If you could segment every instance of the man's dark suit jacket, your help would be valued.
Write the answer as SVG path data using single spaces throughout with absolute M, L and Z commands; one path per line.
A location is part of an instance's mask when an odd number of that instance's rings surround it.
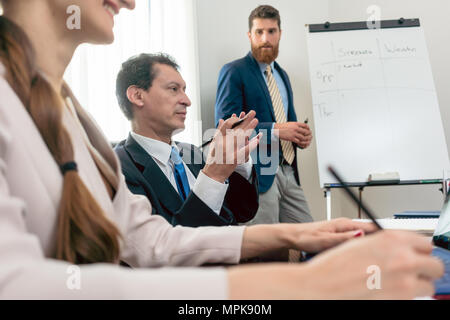
M 253 154 L 253 159 L 257 159 L 254 164 L 258 175 L 259 187 L 259 193 L 265 193 L 273 184 L 275 173 L 261 175 L 261 168 L 274 166 L 268 159 L 261 160 L 260 156 L 260 152 L 268 157 L 272 157 L 278 161 L 280 156 L 280 145 L 273 149 L 278 153 L 271 155 L 270 147 L 272 132 L 272 125 L 276 120 L 270 94 L 265 80 L 258 64 L 251 52 L 245 57 L 234 61 L 224 66 L 220 72 L 218 81 L 218 85 L 215 109 L 215 116 L 216 126 L 220 119 L 227 119 L 234 114 L 239 115 L 242 110 L 247 113 L 251 110 L 254 110 L 259 123 L 256 129 L 258 133 L 262 130 L 267 130 L 258 148 L 257 155 Z M 297 121 L 293 100 L 293 93 L 289 78 L 286 72 L 275 62 L 275 69 L 279 72 L 288 92 L 288 101 L 289 105 L 288 110 L 287 121 Z M 297 157 L 294 158 L 293 167 L 297 183 L 300 184 L 297 166 Z M 268 145 L 262 146 L 263 143 Z M 295 144 L 293 149 L 296 150 Z M 267 147 L 267 151 L 263 149 Z
M 121 162 L 122 170 L 131 193 L 147 196 L 152 205 L 152 214 L 157 214 L 163 216 L 173 225 L 179 225 L 192 227 L 207 226 L 219 226 L 232 225 L 249 221 L 255 216 L 258 208 L 258 189 L 257 176 L 254 168 L 252 174 L 252 184 L 238 173 L 233 173 L 229 179 L 229 185 L 220 214 L 219 216 L 192 192 L 184 202 L 154 160 L 130 135 L 127 140 L 123 141 L 116 146 L 115 150 Z M 182 153 L 182 158 L 196 178 L 205 164 L 202 152 L 193 145 L 176 142 Z

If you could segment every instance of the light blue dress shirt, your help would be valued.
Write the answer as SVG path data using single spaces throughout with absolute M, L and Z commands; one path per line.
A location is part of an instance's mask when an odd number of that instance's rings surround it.
M 272 73 L 275 79 L 280 93 L 282 98 L 284 110 L 285 111 L 286 119 L 288 116 L 288 106 L 289 108 L 288 93 L 287 88 L 279 72 L 275 69 L 274 65 L 274 61 L 270 64 L 272 71 Z M 259 62 L 258 63 L 261 71 L 267 85 L 267 77 L 265 73 L 266 72 L 267 64 Z
M 274 67 L 274 63 L 273 61 L 270 65 L 272 70 L 272 73 L 274 77 L 278 87 L 283 102 L 284 112 L 285 110 L 286 120 L 288 117 L 288 109 L 289 105 L 288 96 L 288 92 L 285 84 L 280 74 L 276 68 Z M 267 81 L 266 70 L 268 64 L 264 63 L 262 63 L 258 61 L 259 66 L 266 83 L 268 86 Z M 272 133 L 272 142 L 277 142 L 278 138 L 274 136 L 273 131 Z M 272 126 L 272 130 L 273 130 L 275 123 Z

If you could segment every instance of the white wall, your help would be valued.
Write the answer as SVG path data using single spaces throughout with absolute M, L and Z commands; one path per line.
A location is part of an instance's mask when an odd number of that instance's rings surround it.
M 248 0 L 243 1 L 235 0 L 224 1 L 214 0 L 197 0 L 198 33 L 202 100 L 202 120 L 205 128 L 214 126 L 214 106 L 218 73 L 224 64 L 244 56 L 250 51 L 250 45 L 247 35 L 248 27 L 248 17 L 251 11 L 259 5 L 262 1 Z M 264 2 L 274 6 L 281 12 L 283 34 L 280 53 L 278 60 L 285 69 L 289 70 L 289 75 L 293 83 L 293 88 L 299 103 L 296 104 L 298 115 L 306 114 L 299 101 L 310 99 L 309 89 L 308 68 L 304 24 L 313 22 L 321 22 L 328 17 L 328 0 L 304 1 L 278 0 Z
M 296 111 L 300 119 L 307 117 L 313 119 L 306 43 L 305 24 L 326 22 L 363 21 L 367 20 L 366 8 L 373 4 L 380 5 L 382 12 L 382 19 L 405 18 L 420 18 L 426 33 L 428 47 L 447 137 L 450 142 L 450 109 L 445 107 L 450 103 L 450 92 L 446 87 L 449 82 L 450 54 L 450 47 L 445 40 L 449 38 L 450 29 L 445 27 L 446 15 L 450 10 L 450 3 L 446 0 L 392 0 L 386 1 L 364 0 L 271 0 L 263 2 L 251 0 L 240 1 L 234 0 L 197 0 L 198 31 L 203 131 L 214 126 L 214 107 L 217 78 L 220 68 L 226 63 L 246 55 L 250 48 L 246 33 L 248 29 L 248 16 L 253 8 L 261 4 L 269 4 L 279 9 L 282 21 L 283 35 L 280 46 L 280 55 L 277 60 L 290 76 L 293 88 Z M 442 197 L 437 190 L 439 186 L 406 186 L 404 187 L 382 187 L 366 188 L 363 197 L 379 216 L 391 216 L 395 211 L 412 210 L 436 210 L 440 208 Z M 315 220 L 326 219 L 326 208 L 323 192 L 319 185 L 316 151 L 314 142 L 311 147 L 299 154 L 299 166 L 302 184 L 311 207 Z M 357 217 L 357 211 L 353 204 L 348 201 L 340 190 L 332 190 L 332 209 L 334 217 L 340 216 Z

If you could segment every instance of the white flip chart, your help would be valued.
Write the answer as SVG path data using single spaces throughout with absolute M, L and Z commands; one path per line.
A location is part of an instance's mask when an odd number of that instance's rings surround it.
M 339 170 L 348 182 L 355 183 L 366 182 L 370 174 L 390 172 L 398 172 L 402 181 L 430 179 L 442 179 L 443 170 L 450 168 L 449 156 L 425 39 L 422 27 L 389 28 L 324 32 L 308 32 L 308 46 L 313 103 L 314 126 L 321 186 L 335 183 L 335 179 L 325 170 L 330 163 Z

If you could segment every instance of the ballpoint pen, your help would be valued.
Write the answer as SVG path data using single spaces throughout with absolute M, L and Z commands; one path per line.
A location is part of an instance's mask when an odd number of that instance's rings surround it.
M 306 118 L 304 122 L 304 124 L 308 124 L 309 120 L 309 118 Z M 302 150 L 305 149 L 303 148 L 298 145 L 296 145 L 297 147 L 298 148 Z
M 348 196 L 357 204 L 359 208 L 361 208 L 370 219 L 376 225 L 379 230 L 383 230 L 382 226 L 379 224 L 374 214 L 370 211 L 368 207 L 360 201 L 354 193 L 350 190 L 349 186 L 345 183 L 341 177 L 332 166 L 328 166 L 328 170 L 344 189 Z
M 231 129 L 234 129 L 241 124 L 247 119 L 247 116 L 243 118 L 238 121 L 232 125 Z M 203 148 L 210 144 L 213 140 L 215 138 L 211 138 L 210 140 L 202 144 L 200 148 L 202 149 Z

